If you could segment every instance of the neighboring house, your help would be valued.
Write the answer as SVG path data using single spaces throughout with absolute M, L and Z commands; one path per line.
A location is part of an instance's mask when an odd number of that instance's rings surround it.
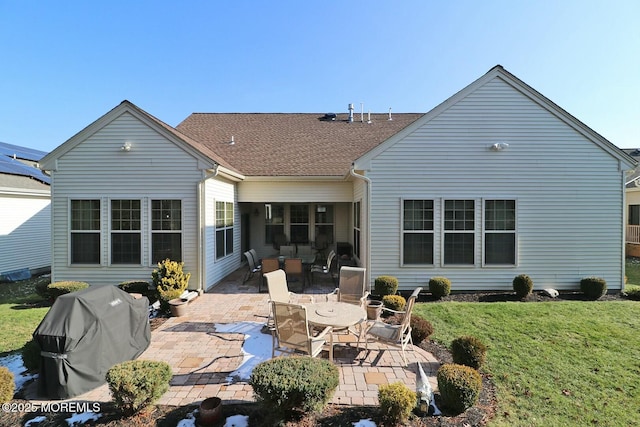
M 640 167 L 636 167 L 633 171 L 629 172 L 625 180 L 626 200 L 625 212 L 626 214 L 626 230 L 625 239 L 626 255 L 631 256 L 640 257 Z M 624 149 L 625 152 L 637 161 L 640 160 L 640 150 L 636 149 Z
M 47 153 L 40 151 L 0 142 L 0 280 L 16 280 L 27 278 L 33 273 L 40 273 L 48 270 L 51 264 L 51 243 L 50 178 L 38 168 L 38 160 Z
M 455 290 L 510 289 L 513 277 L 524 272 L 533 278 L 536 288 L 576 289 L 581 278 L 590 275 L 604 276 L 611 289 L 621 289 L 624 273 L 624 173 L 636 165 L 632 158 L 498 65 L 483 76 L 426 114 L 303 114 L 192 114 L 174 129 L 126 100 L 45 157 L 41 164 L 53 177 L 54 280 L 84 280 L 96 284 L 113 284 L 123 280 L 148 279 L 155 262 L 165 257 L 185 260 L 185 269 L 192 273 L 190 288 L 208 288 L 242 265 L 242 251 L 254 247 L 262 257 L 274 253 L 273 240 L 279 233 L 295 244 L 312 243 L 320 234 L 328 237 L 332 247 L 347 248 L 367 271 L 369 283 L 380 274 L 397 276 L 404 291 L 423 285 L 433 276 L 449 276 Z

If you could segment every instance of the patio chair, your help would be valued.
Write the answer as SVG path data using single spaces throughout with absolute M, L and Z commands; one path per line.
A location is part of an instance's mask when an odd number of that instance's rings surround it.
M 302 259 L 298 258 L 286 258 L 284 261 L 284 270 L 286 274 L 287 280 L 288 283 L 293 282 L 297 282 L 301 283 L 301 289 L 304 293 L 304 272 L 303 268 Z
M 288 239 L 286 235 L 284 234 L 276 234 L 273 239 L 273 245 L 272 243 L 273 248 L 279 251 L 281 246 L 289 244 L 288 243 Z
M 274 314 L 274 321 L 275 325 L 273 329 L 272 340 L 272 357 L 275 357 L 276 351 L 289 354 L 296 354 L 300 353 L 315 357 L 319 355 L 331 334 L 332 328 L 329 326 L 314 336 L 308 322 L 307 317 L 306 307 L 302 305 L 285 303 L 284 302 L 272 301 L 272 311 Z M 333 362 L 333 346 L 329 344 L 329 360 Z
M 289 245 L 281 245 L 279 251 L 280 256 L 289 257 L 294 257 L 296 253 L 296 249 L 295 246 Z
M 327 295 L 327 302 L 330 295 L 336 295 L 338 301 L 366 307 L 366 301 L 369 293 L 366 289 L 365 277 L 366 269 L 358 267 L 351 267 L 345 266 L 340 269 L 339 276 L 339 287 L 337 288 L 331 293 Z
M 259 258 L 255 249 L 251 249 L 247 252 L 249 252 L 253 258 L 254 263 L 256 266 L 261 268 L 261 261 Z
M 323 234 L 316 235 L 316 239 L 314 243 L 315 250 L 318 257 L 324 258 L 326 251 L 329 247 L 329 239 L 327 235 Z
M 269 273 L 280 269 L 280 261 L 276 258 L 264 258 L 262 261 L 262 269 L 261 267 L 262 276 L 259 285 L 258 293 L 261 291 L 261 287 L 265 279 L 264 277 L 266 273 Z
M 327 257 L 326 264 L 315 264 L 311 266 L 310 271 L 310 278 L 312 285 L 314 282 L 314 276 L 317 272 L 319 274 L 330 275 L 334 282 L 336 278 L 332 270 L 332 265 L 336 255 L 332 249 Z
M 302 258 L 309 258 L 313 253 L 312 247 L 309 245 L 298 245 L 297 248 L 297 255 Z
M 254 274 L 261 271 L 261 266 L 257 266 L 255 263 L 254 259 L 250 251 L 245 251 L 244 255 L 247 260 L 248 264 L 248 268 L 243 279 L 243 284 L 245 283 L 252 278 Z
M 381 342 L 401 348 L 403 361 L 406 367 L 407 361 L 405 351 L 408 345 L 413 346 L 411 335 L 411 327 L 410 323 L 412 310 L 417 297 L 422 288 L 418 286 L 407 300 L 406 306 L 404 311 L 399 311 L 383 308 L 384 311 L 401 316 L 400 324 L 395 325 L 386 323 L 380 320 L 372 322 L 365 330 L 365 347 L 368 355 L 368 338 L 371 337 Z
M 280 269 L 263 274 L 266 281 L 269 294 L 270 314 L 267 322 L 267 326 L 272 327 L 273 325 L 273 314 L 271 311 L 271 303 L 274 302 L 291 303 L 295 301 L 307 300 L 311 303 L 313 303 L 313 298 L 309 295 L 300 295 L 289 291 L 287 281 L 286 273 Z

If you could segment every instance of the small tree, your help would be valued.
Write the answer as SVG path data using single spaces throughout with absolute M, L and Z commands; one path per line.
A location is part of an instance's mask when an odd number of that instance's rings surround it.
M 152 280 L 157 291 L 161 306 L 164 311 L 168 311 L 168 301 L 177 298 L 186 290 L 191 274 L 183 272 L 184 262 L 177 262 L 166 259 L 158 263 L 158 268 L 153 270 L 152 275 Z

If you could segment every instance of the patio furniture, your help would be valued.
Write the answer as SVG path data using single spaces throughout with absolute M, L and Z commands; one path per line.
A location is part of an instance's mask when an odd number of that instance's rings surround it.
M 327 336 L 331 337 L 332 327 L 325 327 L 321 332 L 316 335 L 312 335 L 307 316 L 307 309 L 303 305 L 272 301 L 272 311 L 274 314 L 274 325 L 272 337 L 272 357 L 275 357 L 276 350 L 282 353 L 293 354 L 300 353 L 315 357 L 319 355 L 327 341 Z M 329 360 L 333 362 L 333 346 L 329 345 Z
M 258 286 L 258 292 L 261 292 L 261 287 L 265 279 L 264 277 L 266 273 L 269 273 L 280 269 L 280 262 L 278 258 L 264 258 L 262 261 L 262 267 L 261 271 L 262 273 L 262 277 Z
M 312 256 L 313 255 L 313 251 L 311 246 L 309 245 L 298 245 L 297 248 L 297 255 L 302 258 L 308 258 Z
M 246 283 L 246 282 L 252 278 L 254 274 L 261 271 L 261 266 L 257 266 L 255 263 L 254 259 L 250 251 L 249 251 L 244 252 L 245 259 L 246 257 L 248 263 L 248 267 L 247 271 L 244 276 L 242 284 Z
M 253 258 L 254 263 L 256 266 L 257 267 L 261 267 L 261 261 L 259 258 L 255 249 L 251 249 L 247 252 L 249 252 Z
M 280 256 L 289 257 L 291 258 L 295 256 L 296 252 L 295 246 L 289 245 L 281 245 L 279 251 Z
M 338 331 L 351 331 L 359 338 L 357 344 L 358 348 L 362 334 L 362 325 L 367 317 L 365 309 L 361 306 L 343 302 L 320 302 L 306 305 L 307 309 L 308 320 L 314 327 L 319 328 L 331 327 L 333 332 Z M 351 330 L 355 326 L 359 326 L 359 331 Z M 331 336 L 330 346 L 333 347 L 333 336 Z
M 339 287 L 337 288 L 331 293 L 327 295 L 327 302 L 330 295 L 336 295 L 339 302 L 344 302 L 361 306 L 366 308 L 366 301 L 369 293 L 366 289 L 365 277 L 366 269 L 358 267 L 349 267 L 345 266 L 340 269 L 339 274 Z
M 317 272 L 319 274 L 330 275 L 335 283 L 335 276 L 332 270 L 332 265 L 334 261 L 335 257 L 335 253 L 332 249 L 327 257 L 326 264 L 315 264 L 311 266 L 310 271 L 310 278 L 312 285 L 314 282 L 314 276 Z
M 323 258 L 324 258 L 326 251 L 329 247 L 329 239 L 327 235 L 323 234 L 319 234 L 318 236 L 317 234 L 314 244 L 317 256 Z
M 266 281 L 269 294 L 269 302 L 268 300 L 270 311 L 267 323 L 268 328 L 273 326 L 273 314 L 271 311 L 271 303 L 275 301 L 277 302 L 290 303 L 304 299 L 308 299 L 308 302 L 313 303 L 313 298 L 309 295 L 300 295 L 289 291 L 287 282 L 286 273 L 280 269 L 264 274 L 264 278 Z
M 387 344 L 401 348 L 402 356 L 405 366 L 407 365 L 405 350 L 410 343 L 413 346 L 411 335 L 411 324 L 410 326 L 411 313 L 416 299 L 422 288 L 419 287 L 414 290 L 412 294 L 407 300 L 404 312 L 383 308 L 384 311 L 401 316 L 400 325 L 389 324 L 379 320 L 374 321 L 365 329 L 365 345 L 368 353 L 368 337 L 370 337 Z
M 293 282 L 297 282 L 301 283 L 301 290 L 304 291 L 304 287 L 305 283 L 304 278 L 304 272 L 302 259 L 298 258 L 286 258 L 284 261 L 284 270 L 286 274 L 287 280 L 288 283 Z
M 286 235 L 284 234 L 276 234 L 273 239 L 273 245 L 272 243 L 273 248 L 279 251 L 281 246 L 289 244 L 288 243 L 288 239 Z

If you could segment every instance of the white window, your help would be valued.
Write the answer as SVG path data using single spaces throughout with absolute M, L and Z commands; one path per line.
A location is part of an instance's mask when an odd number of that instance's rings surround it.
M 100 264 L 101 219 L 100 214 L 100 200 L 96 199 L 94 200 L 71 200 L 70 219 L 70 260 L 71 264 Z
M 167 258 L 174 261 L 182 261 L 182 221 L 181 200 L 152 200 L 151 203 L 152 257 L 152 262 L 155 264 Z
M 111 200 L 111 264 L 141 264 L 141 205 L 140 200 Z
M 402 245 L 403 251 L 403 265 L 420 264 L 433 264 L 434 230 L 434 204 L 433 200 L 404 200 L 402 205 L 403 215 Z
M 444 200 L 444 221 L 443 252 L 445 265 L 474 265 L 474 259 L 475 207 L 474 200 Z
M 234 220 L 234 206 L 233 202 L 216 201 L 216 213 L 215 226 L 216 230 L 215 234 L 216 242 L 216 259 L 224 257 L 233 253 Z
M 361 202 L 359 201 L 354 203 L 353 204 L 353 236 L 354 254 L 360 259 L 361 237 Z
M 515 200 L 485 200 L 484 205 L 484 265 L 516 265 L 516 204 Z

